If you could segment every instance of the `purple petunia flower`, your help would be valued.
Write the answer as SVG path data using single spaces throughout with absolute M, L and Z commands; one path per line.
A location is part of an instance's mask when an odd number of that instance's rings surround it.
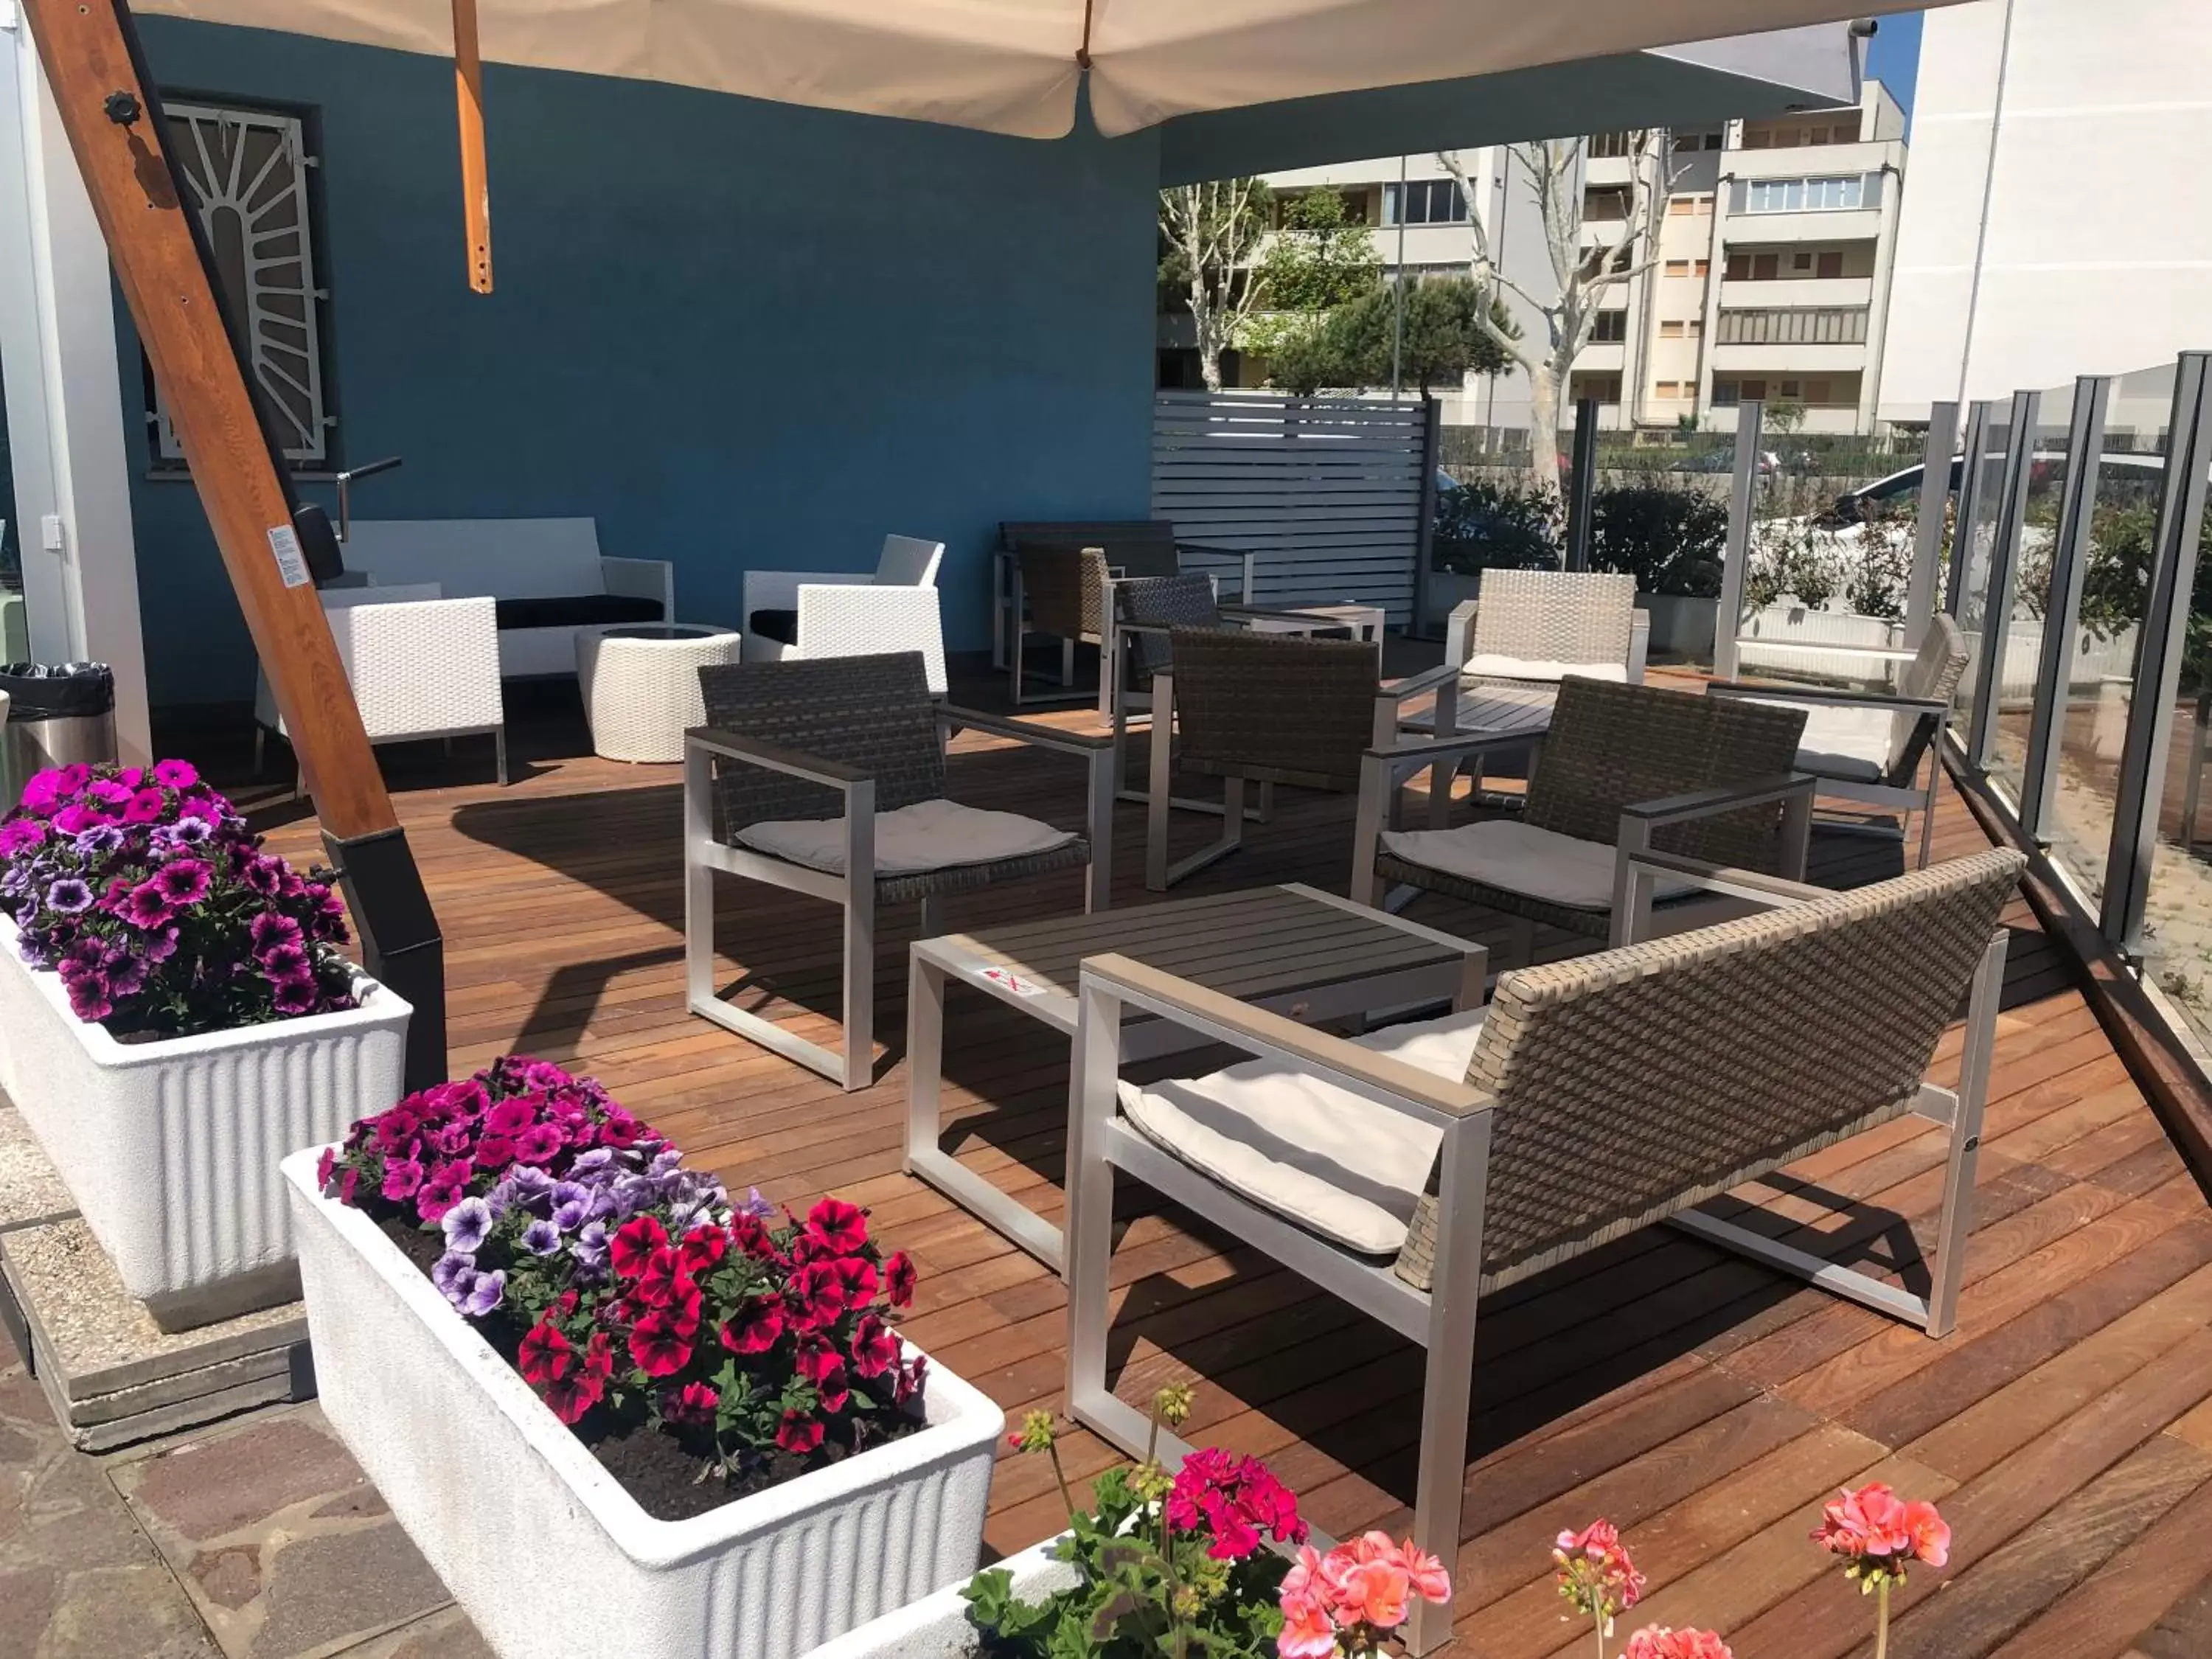
M 518 1200 L 527 1203 L 549 1196 L 557 1202 L 560 1197 L 559 1188 L 543 1170 L 526 1165 L 517 1167 L 510 1171 L 507 1181 Z
M 284 946 L 300 946 L 303 938 L 300 925 L 291 918 L 272 912 L 264 912 L 252 917 L 248 926 L 248 940 L 258 955 Z
M 142 948 L 147 962 L 157 965 L 169 959 L 176 951 L 179 938 L 179 929 L 170 926 L 144 942 Z
M 603 1221 L 595 1220 L 586 1224 L 581 1230 L 574 1243 L 574 1250 L 578 1258 L 589 1265 L 601 1265 L 606 1259 L 609 1247 L 608 1229 Z
M 311 974 L 311 961 L 304 947 L 295 943 L 274 945 L 258 953 L 258 963 L 263 974 L 273 982 L 278 982 Z
M 570 1167 L 572 1176 L 580 1176 L 606 1167 L 615 1159 L 615 1152 L 611 1147 L 599 1146 L 582 1152 L 573 1161 Z
M 215 834 L 212 826 L 201 817 L 180 817 L 175 823 L 167 827 L 159 833 L 166 843 L 179 846 L 204 845 Z
M 63 878 L 53 882 L 47 889 L 46 902 L 50 908 L 66 915 L 77 915 L 90 908 L 94 901 L 93 890 L 84 881 L 73 878 Z
M 118 850 L 125 844 L 125 836 L 119 827 L 111 824 L 98 824 L 75 836 L 72 843 L 72 849 L 81 855 L 95 856 Z
M 562 1235 L 552 1221 L 540 1219 L 532 1222 L 523 1233 L 521 1240 L 523 1247 L 532 1254 L 540 1256 L 550 1256 L 560 1249 Z
M 501 1269 L 477 1273 L 469 1287 L 464 1293 L 459 1305 L 463 1312 L 471 1317 L 483 1318 L 497 1308 L 502 1300 L 506 1274 Z
M 273 983 L 273 1006 L 278 1013 L 288 1016 L 305 1015 L 315 1012 L 320 1000 L 319 987 L 312 974 L 302 974 L 283 977 Z
M 457 1285 L 465 1291 L 467 1280 L 472 1280 L 476 1272 L 471 1256 L 457 1252 L 449 1251 L 439 1258 L 430 1272 L 433 1283 L 441 1292 L 458 1305 Z
M 549 1224 L 561 1233 L 574 1232 L 582 1226 L 589 1212 L 587 1200 L 579 1200 L 555 1207 Z
M 471 1198 L 461 1200 L 445 1213 L 441 1223 L 449 1250 L 472 1255 L 483 1243 L 495 1219 L 489 1206 L 481 1199 Z

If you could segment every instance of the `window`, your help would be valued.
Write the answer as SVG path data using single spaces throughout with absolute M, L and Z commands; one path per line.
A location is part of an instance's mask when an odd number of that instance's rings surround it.
M 1664 320 L 1660 324 L 1659 333 L 1662 338 L 1683 338 L 1683 323 L 1679 320 Z
M 331 460 L 330 383 L 320 324 L 310 193 L 313 176 L 301 115 L 276 110 L 170 102 L 166 105 L 169 152 L 183 178 L 212 251 L 220 298 L 244 337 L 249 363 L 287 460 L 312 466 Z M 153 405 L 156 453 L 162 461 L 182 462 L 184 454 L 157 395 Z
M 1627 213 L 1630 191 L 1616 187 L 1596 187 L 1586 190 L 1583 201 L 1583 218 L 1589 222 L 1624 218 Z
M 1690 261 L 1684 259 L 1666 260 L 1663 268 L 1663 274 L 1668 277 L 1687 276 L 1690 272 Z
M 1778 383 L 1778 396 L 1784 399 L 1797 399 L 1801 398 L 1800 381 L 1785 378 Z
M 1666 319 L 1660 324 L 1659 333 L 1661 338 L 1676 339 L 1700 337 L 1702 331 L 1702 319 Z
M 1680 383 L 1671 380 L 1662 380 L 1655 384 L 1655 398 L 1664 400 L 1679 398 L 1681 395 Z
M 1624 308 L 1599 312 L 1590 337 L 1594 343 L 1618 343 L 1626 341 L 1627 313 Z
M 1455 179 L 1441 179 L 1386 184 L 1383 187 L 1382 223 L 1387 226 L 1400 224 L 1466 223 L 1468 217 L 1465 198 Z M 1404 210 L 1402 221 L 1400 216 L 1401 194 Z
M 1813 127 L 1807 131 L 1804 142 L 1808 145 L 1825 145 L 1830 142 L 1831 130 L 1827 127 Z
M 1702 278 L 1707 277 L 1710 273 L 1710 260 L 1705 258 L 1698 258 L 1693 263 L 1693 274 L 1696 277 Z
M 1866 308 L 1802 307 L 1788 308 L 1723 310 L 1720 314 L 1717 343 L 1722 345 L 1748 344 L 1858 344 L 1866 342 L 1868 314 Z
M 1678 196 L 1669 199 L 1668 210 L 1670 216 L 1692 216 L 1697 210 L 1695 198 L 1686 196 Z
M 1715 408 L 1735 407 L 1741 400 L 1738 381 L 1717 378 L 1713 383 L 1712 403 Z
M 1623 158 L 1630 156 L 1633 152 L 1633 134 L 1626 131 L 1595 135 L 1589 140 L 1588 155 L 1595 159 Z
M 1743 146 L 1746 149 L 1762 149 L 1773 147 L 1773 137 L 1771 132 L 1762 130 L 1748 130 L 1744 133 Z
M 1747 182 L 1746 211 L 1753 214 L 1783 212 L 1848 210 L 1861 208 L 1864 200 L 1864 179 L 1861 176 L 1752 180 Z
M 1813 404 L 1825 404 L 1830 401 L 1831 382 L 1824 379 L 1808 380 L 1804 386 L 1804 401 Z
M 1809 271 L 1813 266 L 1813 254 L 1809 252 L 1796 252 L 1792 256 L 1792 270 L 1796 271 Z
M 1844 256 L 1840 251 L 1821 252 L 1818 257 L 1817 276 L 1821 279 L 1838 279 L 1844 276 Z
M 1571 383 L 1571 398 L 1574 401 L 1593 399 L 1602 404 L 1619 404 L 1620 397 L 1620 377 L 1617 374 L 1582 374 L 1575 375 Z
M 1779 274 L 1778 255 L 1771 253 L 1752 255 L 1752 275 L 1753 280 L 1770 281 L 1777 279 Z

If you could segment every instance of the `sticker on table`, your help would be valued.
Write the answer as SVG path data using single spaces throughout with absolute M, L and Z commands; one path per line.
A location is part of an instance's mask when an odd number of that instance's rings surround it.
M 1015 995 L 1024 997 L 1038 997 L 1050 994 L 1049 988 L 1042 984 L 1026 979 L 1003 967 L 994 966 L 982 970 L 981 977 Z

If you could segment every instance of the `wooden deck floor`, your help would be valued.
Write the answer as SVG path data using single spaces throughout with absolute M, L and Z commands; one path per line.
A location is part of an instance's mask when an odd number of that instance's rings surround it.
M 2024 904 L 2008 917 L 2016 930 L 1959 1332 L 1940 1343 L 1662 1229 L 1639 1235 L 1485 1304 L 1459 1587 L 1457 1650 L 1492 1659 L 1587 1652 L 1588 1635 L 1562 1623 L 1547 1565 L 1553 1534 L 1603 1514 L 1619 1523 L 1653 1587 L 1636 1618 L 1721 1628 L 1741 1659 L 1824 1659 L 1863 1650 L 1869 1608 L 1805 1537 L 1832 1487 L 1875 1476 L 1942 1504 L 1957 1537 L 1950 1570 L 1915 1575 L 1895 1636 L 1899 1657 L 2212 1655 L 2212 1213 Z M 446 929 L 454 1069 L 514 1048 L 585 1067 L 736 1184 L 797 1203 L 828 1189 L 872 1206 L 880 1231 L 923 1268 L 910 1335 L 1014 1413 L 1060 1400 L 1064 1302 L 1057 1280 L 900 1169 L 904 955 L 912 915 L 885 919 L 878 1031 L 893 1047 L 883 1081 L 852 1096 L 684 1012 L 676 771 L 541 756 L 511 787 L 403 788 L 398 804 Z M 1194 1437 L 1267 1455 L 1317 1524 L 1338 1534 L 1405 1522 L 1412 1485 L 1419 1356 L 1376 1323 L 1169 1210 L 1131 1214 L 1115 1260 L 1121 1390 L 1131 1399 L 1185 1374 L 1201 1382 Z M 947 1015 L 948 1147 L 1041 1210 L 1056 1210 L 1066 1045 L 1030 1022 L 956 990 Z M 1897 1264 L 1938 1199 L 1941 1139 L 1902 1122 L 1808 1160 L 1786 1194 L 1761 1194 L 1777 1221 L 1826 1231 L 1837 1256 Z M 836 930 L 825 907 L 732 882 L 724 887 L 724 952 L 760 984 L 746 994 L 825 1032 L 836 975 Z M 1351 839 L 1348 801 L 1289 792 L 1279 821 L 1184 890 L 1202 892 L 1297 878 L 1342 891 Z M 1058 758 L 963 740 L 951 767 L 956 796 L 1080 825 L 1080 773 Z M 1060 1511 L 1040 1462 L 1004 1459 L 993 1492 L 988 1542 L 1010 1551 L 1054 1529 Z M 1079 906 L 1078 875 L 952 900 L 955 928 Z M 1895 867 L 1893 845 L 1823 839 L 1820 869 L 1838 885 Z M 1124 805 L 1117 823 L 1120 897 L 1140 896 L 1140 810 Z M 1477 937 L 1498 933 L 1480 913 L 1428 898 L 1416 916 Z M 1941 855 L 1985 844 L 1955 798 L 1940 819 Z M 316 854 L 312 823 L 294 818 L 271 841 L 295 859 Z M 1085 1477 L 1113 1455 L 1080 1435 L 1068 1447 Z

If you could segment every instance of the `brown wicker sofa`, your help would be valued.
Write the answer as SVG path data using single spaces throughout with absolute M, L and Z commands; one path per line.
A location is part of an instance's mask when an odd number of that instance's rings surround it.
M 1349 1042 L 1115 956 L 1084 963 L 1068 1191 L 1069 1407 L 1078 1419 L 1133 1453 L 1152 1425 L 1110 1390 L 1107 1373 L 1115 1173 L 1123 1172 L 1426 1348 L 1413 1539 L 1447 1562 L 1457 1558 L 1480 1297 L 1662 1219 L 1943 1337 L 1954 1328 L 2005 952 L 1998 917 L 2026 860 L 2005 849 L 1840 894 L 1650 853 L 1639 872 L 1711 882 L 1776 908 L 1750 918 L 1503 975 L 1489 1007 Z M 1942 1208 L 1917 1285 L 1877 1278 L 1695 1207 L 1832 1144 L 1911 1112 L 1949 1130 Z M 1120 1079 L 1124 1020 L 1148 1014 L 1257 1056 L 1256 1065 L 1139 1088 Z M 1956 1089 L 1925 1081 L 1935 1049 L 1964 997 L 1970 997 Z M 1416 1654 L 1449 1638 L 1449 1612 L 1422 1607 L 1408 1633 Z

